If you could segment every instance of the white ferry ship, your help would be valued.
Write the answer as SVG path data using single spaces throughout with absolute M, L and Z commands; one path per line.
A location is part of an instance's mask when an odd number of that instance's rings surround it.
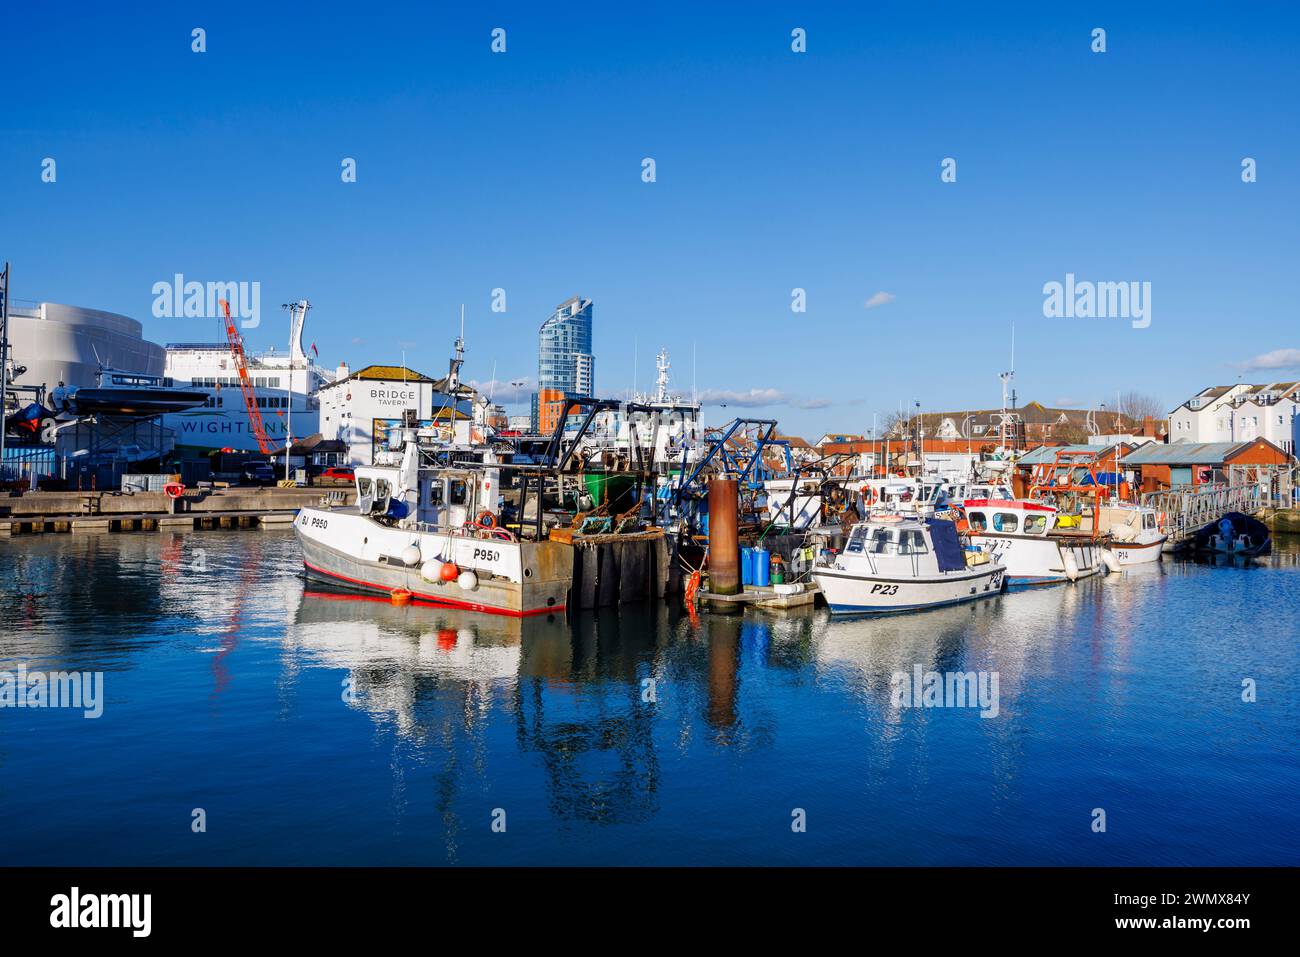
M 164 416 L 162 425 L 175 431 L 176 449 L 184 454 L 203 455 L 213 450 L 259 451 L 228 342 L 181 342 L 166 345 L 165 375 L 173 379 L 176 385 L 208 393 L 206 405 Z M 320 432 L 320 410 L 316 394 L 321 386 L 334 381 L 336 373 L 318 366 L 303 350 L 301 312 L 294 319 L 289 352 L 274 351 L 246 355 L 247 367 L 268 440 L 274 446 L 282 446 L 289 434 L 290 421 L 295 440 Z

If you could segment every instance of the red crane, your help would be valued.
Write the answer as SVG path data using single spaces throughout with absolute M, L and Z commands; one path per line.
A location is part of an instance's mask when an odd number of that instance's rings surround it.
M 224 313 L 225 329 L 230 346 L 231 356 L 239 377 L 240 386 L 247 408 L 250 426 L 262 454 L 271 454 L 273 447 L 267 436 L 261 414 L 257 404 L 252 381 L 248 372 L 242 339 L 231 317 L 228 300 L 219 300 Z

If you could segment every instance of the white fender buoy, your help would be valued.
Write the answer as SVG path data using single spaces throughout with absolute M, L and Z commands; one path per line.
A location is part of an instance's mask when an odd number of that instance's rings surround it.
M 440 580 L 440 574 L 443 562 L 435 559 L 423 563 L 420 570 L 421 577 L 425 580 L 431 582 L 436 582 Z
M 785 583 L 772 586 L 776 595 L 792 595 L 801 593 L 804 587 L 802 583 Z
M 1078 579 L 1080 571 L 1077 560 L 1075 558 L 1072 549 L 1063 549 L 1063 567 L 1067 578 L 1072 582 Z
M 1121 564 L 1118 558 L 1110 548 L 1103 548 L 1101 552 L 1103 560 L 1108 570 L 1118 574 L 1121 570 Z
M 467 570 L 460 573 L 458 579 L 458 583 L 461 589 L 468 591 L 474 590 L 478 585 L 478 577 L 473 571 Z
M 421 551 L 418 544 L 412 543 L 402 550 L 400 557 L 404 564 L 411 567 L 421 564 L 422 556 Z

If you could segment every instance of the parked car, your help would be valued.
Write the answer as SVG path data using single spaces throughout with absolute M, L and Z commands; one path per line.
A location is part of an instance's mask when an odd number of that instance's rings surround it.
M 355 473 L 353 467 L 343 466 L 330 466 L 323 471 L 320 477 L 324 479 L 329 479 L 351 481 L 355 481 Z
M 276 479 L 276 472 L 269 463 L 261 462 L 249 462 L 244 467 L 242 473 L 243 481 L 248 484 L 263 485 L 275 484 Z

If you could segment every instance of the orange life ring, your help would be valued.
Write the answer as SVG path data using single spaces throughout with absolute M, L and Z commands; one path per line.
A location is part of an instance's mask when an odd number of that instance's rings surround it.
M 869 486 L 863 486 L 860 490 L 866 505 L 872 505 L 875 499 L 875 491 Z
M 476 523 L 480 528 L 489 529 L 494 529 L 497 525 L 497 520 L 495 515 L 489 510 L 485 509 L 479 513 L 476 519 Z
M 172 499 L 178 499 L 184 494 L 185 487 L 182 483 L 166 483 L 164 486 L 164 491 L 167 496 Z

